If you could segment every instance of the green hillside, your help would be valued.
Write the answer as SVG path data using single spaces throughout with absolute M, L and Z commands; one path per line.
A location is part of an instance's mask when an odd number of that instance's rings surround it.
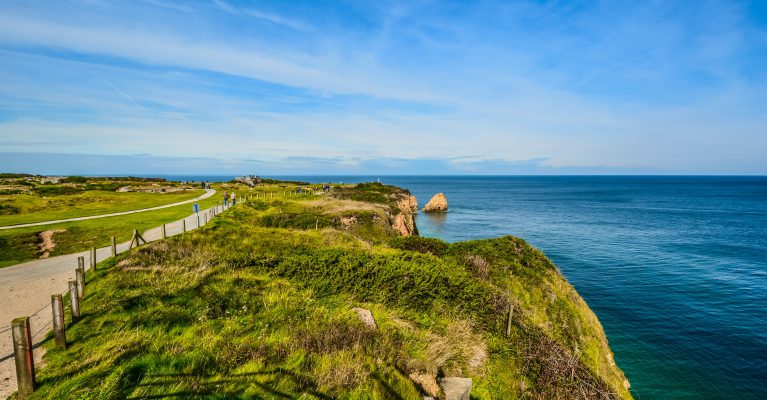
M 598 319 L 543 253 L 514 236 L 449 244 L 433 239 L 400 236 L 392 225 L 398 213 L 411 217 L 401 206 L 405 191 L 379 184 L 336 188 L 330 195 L 259 199 L 237 206 L 200 230 L 148 245 L 99 264 L 99 272 L 88 277 L 82 319 L 68 329 L 69 350 L 55 350 L 49 342 L 44 367 L 38 373 L 39 387 L 33 398 L 83 398 L 106 399 L 145 398 L 289 398 L 420 399 L 425 393 L 440 396 L 438 382 L 443 377 L 459 376 L 473 379 L 472 399 L 593 399 L 632 398 L 624 386 L 624 375 L 615 365 Z M 370 310 L 377 326 L 365 325 L 354 308 Z M 506 334 L 511 309 L 510 335 Z

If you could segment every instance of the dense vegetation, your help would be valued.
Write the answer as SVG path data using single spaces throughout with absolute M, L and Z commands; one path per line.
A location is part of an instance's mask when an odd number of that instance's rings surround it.
M 408 192 L 396 187 L 375 182 L 363 183 L 351 186 L 336 185 L 331 193 L 333 197 L 363 202 L 383 204 L 390 204 L 393 197 L 401 193 L 410 194 Z
M 60 351 L 47 344 L 46 367 L 38 373 L 41 385 L 34 398 L 308 398 L 420 399 L 421 394 L 439 394 L 436 380 L 444 376 L 467 376 L 474 380 L 473 398 L 595 399 L 630 398 L 621 372 L 614 364 L 598 320 L 545 255 L 514 236 L 450 244 L 435 239 L 397 237 L 388 218 L 398 192 L 390 187 L 358 186 L 318 199 L 313 196 L 255 200 L 234 208 L 200 230 L 143 247 L 102 263 L 97 274 L 88 277 L 82 319 L 68 329 L 69 349 Z M 372 328 L 358 319 L 354 306 L 371 310 L 378 327 Z M 372 197 L 386 189 L 386 200 L 370 204 L 347 200 Z M 505 334 L 511 314 L 510 334 Z

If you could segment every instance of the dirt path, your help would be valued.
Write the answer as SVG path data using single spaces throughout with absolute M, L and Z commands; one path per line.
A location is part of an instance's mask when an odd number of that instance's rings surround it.
M 41 243 L 39 246 L 40 252 L 43 254 L 38 258 L 44 259 L 49 257 L 51 251 L 55 248 L 56 244 L 53 240 L 53 234 L 63 232 L 65 231 L 62 229 L 56 229 L 54 230 L 48 230 L 40 233 L 39 236 Z
M 205 189 L 206 193 L 196 198 L 164 205 L 149 208 L 120 212 L 73 218 L 40 222 L 5 226 L 0 226 L 0 230 L 37 226 L 55 224 L 66 222 L 78 221 L 101 218 L 110 217 L 142 212 L 151 211 L 172 207 L 179 205 L 186 204 L 205 199 L 214 195 L 216 191 L 212 189 Z
M 12 319 L 23 316 L 29 316 L 34 345 L 38 346 L 45 338 L 52 320 L 50 298 L 51 294 L 64 293 L 67 288 L 67 282 L 74 279 L 78 256 L 85 256 L 87 269 L 90 257 L 88 250 L 85 252 L 40 259 L 0 269 L 0 399 L 4 399 L 16 390 L 16 380 L 10 326 Z M 198 218 L 195 213 L 181 220 L 166 224 L 167 237 L 182 233 L 182 220 L 186 225 L 188 231 L 198 228 Z M 145 231 L 142 235 L 148 241 L 161 240 L 162 233 L 161 226 Z M 111 247 L 97 248 L 96 260 L 101 261 L 111 256 Z M 205 225 L 205 213 L 208 213 L 208 222 L 212 219 L 211 208 L 199 212 L 199 225 Z M 36 365 L 42 360 L 43 349 L 37 346 L 34 350 Z M 117 244 L 117 252 L 121 253 L 128 250 L 129 242 Z M 221 212 L 221 206 L 217 206 L 218 212 Z M 213 195 L 210 191 L 207 196 Z

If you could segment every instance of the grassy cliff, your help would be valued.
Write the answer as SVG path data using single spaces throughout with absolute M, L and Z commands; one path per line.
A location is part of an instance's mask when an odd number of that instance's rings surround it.
M 473 378 L 472 398 L 595 399 L 630 398 L 597 318 L 545 255 L 514 236 L 449 244 L 434 239 L 400 236 L 396 221 L 413 217 L 406 206 L 409 194 L 394 187 L 370 184 L 336 189 L 328 195 L 253 200 L 232 209 L 198 231 L 151 244 L 100 264 L 100 271 L 88 278 L 82 318 L 66 332 L 71 345 L 66 351 L 48 349 L 35 398 L 319 398 L 420 399 L 423 394 L 440 395 L 437 383 L 441 377 L 457 376 Z M 364 324 L 353 308 L 370 309 L 377 327 Z

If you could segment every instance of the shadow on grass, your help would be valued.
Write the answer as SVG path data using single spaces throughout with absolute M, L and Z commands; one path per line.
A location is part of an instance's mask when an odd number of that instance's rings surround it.
M 196 374 L 144 374 L 142 368 L 137 368 L 129 373 L 126 381 L 135 383 L 122 392 L 126 399 L 185 397 L 197 397 L 209 395 L 229 397 L 236 396 L 244 387 L 221 391 L 219 385 L 228 384 L 254 386 L 274 397 L 288 399 L 298 397 L 294 394 L 288 393 L 274 388 L 273 383 L 283 377 L 289 377 L 300 390 L 320 399 L 333 399 L 333 397 L 313 389 L 317 385 L 308 377 L 289 370 L 279 368 L 269 371 L 231 374 L 218 378 Z M 128 397 L 136 387 L 163 386 L 176 387 L 185 383 L 195 386 L 195 390 L 184 390 L 161 394 L 144 394 L 134 397 Z M 156 378 L 160 380 L 153 382 L 141 383 L 137 380 L 151 379 Z M 274 376 L 267 382 L 262 382 L 259 378 L 265 376 Z

